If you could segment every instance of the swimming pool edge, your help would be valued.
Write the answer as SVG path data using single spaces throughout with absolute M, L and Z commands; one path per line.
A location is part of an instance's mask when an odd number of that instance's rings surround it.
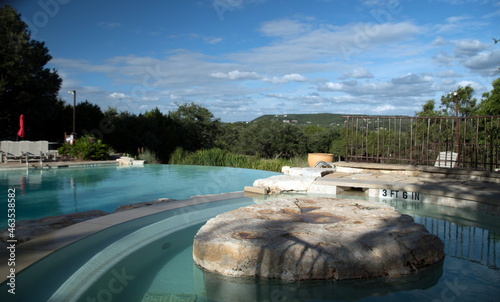
M 218 201 L 245 197 L 245 193 L 241 191 L 227 193 L 193 196 L 187 199 L 181 200 L 173 200 L 168 202 L 151 205 L 98 217 L 74 224 L 70 226 L 45 234 L 33 239 L 15 246 L 15 273 L 18 273 L 40 260 L 58 250 L 98 232 L 117 225 L 123 223 L 166 211 L 191 206 Z M 9 260 L 10 256 L 8 251 L 2 251 L 0 258 L 0 284 L 7 280 L 10 273 Z

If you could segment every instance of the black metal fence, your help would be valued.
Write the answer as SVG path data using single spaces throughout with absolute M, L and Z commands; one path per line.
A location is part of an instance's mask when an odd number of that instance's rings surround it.
M 346 144 L 346 161 L 355 162 L 368 162 L 402 164 L 436 166 L 457 167 L 491 171 L 500 168 L 500 116 L 454 117 L 413 117 L 391 116 L 345 116 L 346 132 L 345 136 Z

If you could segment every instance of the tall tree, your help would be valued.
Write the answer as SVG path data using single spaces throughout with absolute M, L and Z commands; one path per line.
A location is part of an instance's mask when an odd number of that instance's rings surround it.
M 21 113 L 25 116 L 27 139 L 50 139 L 62 137 L 62 131 L 55 128 L 54 122 L 60 115 L 61 107 L 57 97 L 62 81 L 55 70 L 44 67 L 52 58 L 43 42 L 32 40 L 30 31 L 14 8 L 9 5 L 0 7 L 0 139 L 13 139 L 19 126 L 18 120 Z
M 220 126 L 220 120 L 215 118 L 209 110 L 201 106 L 194 103 L 188 103 L 186 104 L 178 104 L 178 109 L 172 113 L 171 111 L 169 115 L 177 125 L 177 133 L 180 133 L 179 141 L 181 142 L 181 146 L 186 150 L 193 151 L 201 149 L 212 148 L 215 144 L 216 138 L 219 132 Z
M 458 114 L 465 117 L 474 115 L 477 111 L 477 99 L 473 98 L 474 90 L 470 85 L 463 87 L 459 87 L 455 92 L 441 96 L 441 104 L 443 112 L 444 113 L 449 116 L 456 116 L 457 102 L 458 104 Z

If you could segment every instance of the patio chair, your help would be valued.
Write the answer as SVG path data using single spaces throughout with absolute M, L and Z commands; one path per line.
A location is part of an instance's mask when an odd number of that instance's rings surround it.
M 39 159 L 41 163 L 46 158 L 48 158 L 48 141 L 39 141 L 33 142 L 29 141 L 25 141 L 23 145 L 22 145 L 24 157 L 25 157 L 27 162 L 30 159 Z
M 2 156 L 5 160 L 6 163 L 10 160 L 18 160 L 22 163 L 22 153 L 21 146 L 19 142 L 7 141 L 2 141 L 0 145 L 2 154 Z

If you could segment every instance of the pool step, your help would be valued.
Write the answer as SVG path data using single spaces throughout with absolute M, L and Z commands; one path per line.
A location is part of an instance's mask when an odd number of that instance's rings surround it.
M 146 293 L 143 299 L 142 298 L 142 302 L 194 302 L 198 299 L 196 294 L 184 294 L 162 293 Z

